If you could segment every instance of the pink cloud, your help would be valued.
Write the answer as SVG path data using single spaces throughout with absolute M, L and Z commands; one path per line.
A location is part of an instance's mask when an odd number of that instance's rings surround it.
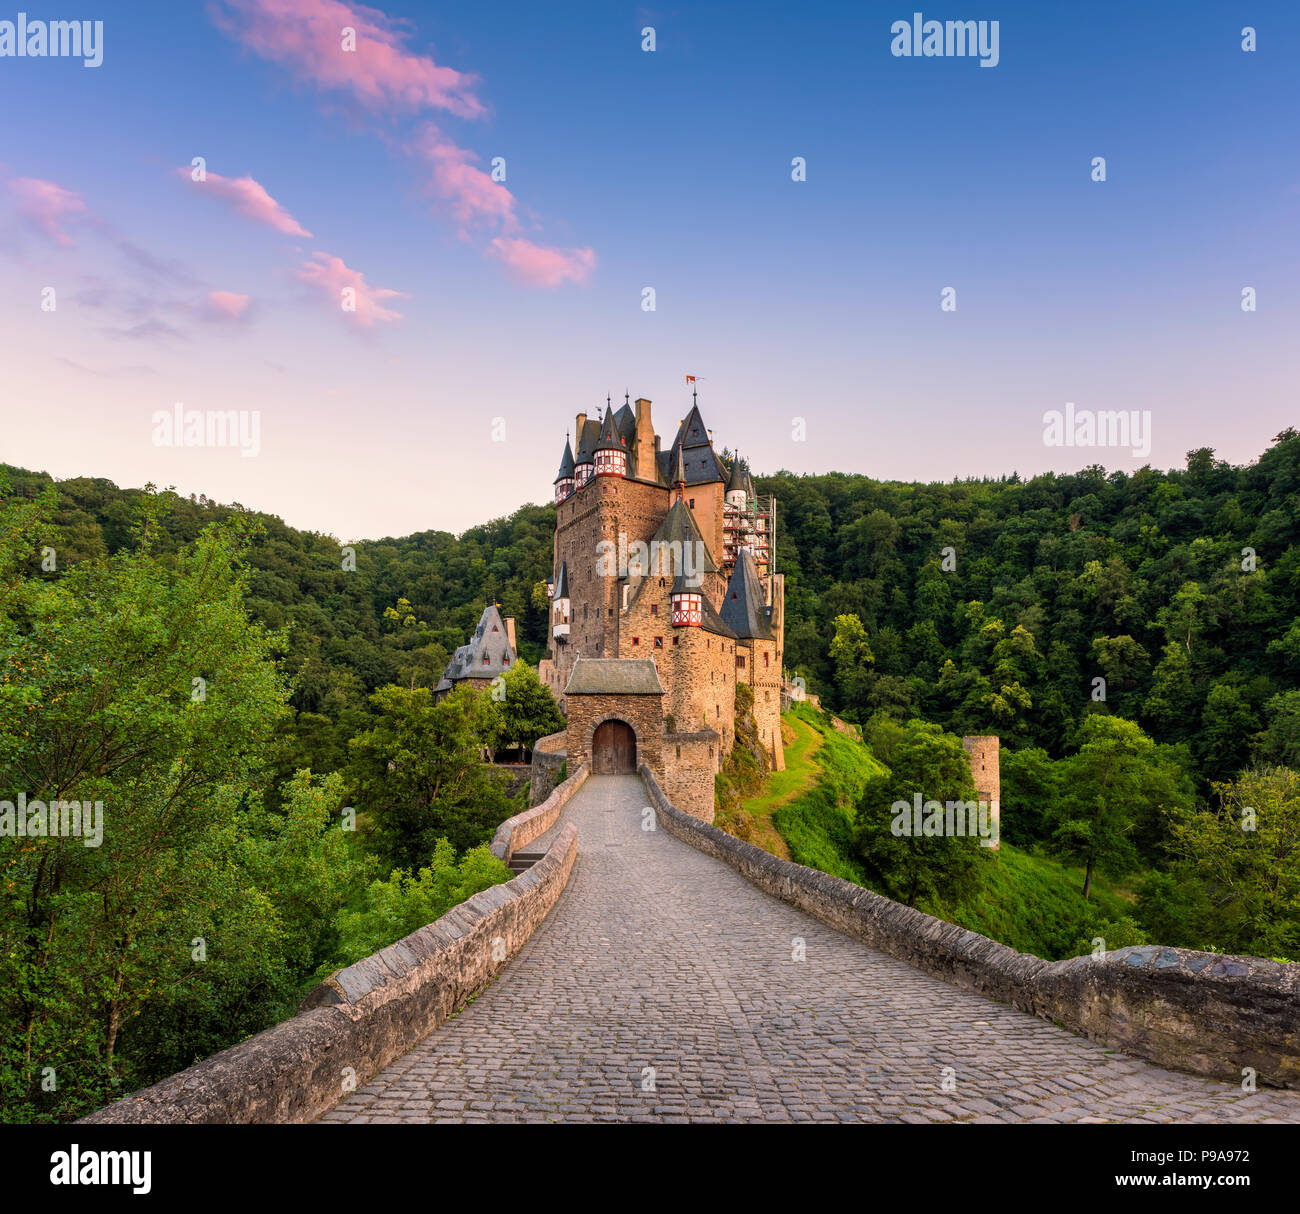
M 491 251 L 503 261 L 519 279 L 533 286 L 557 287 L 567 280 L 579 283 L 584 281 L 596 264 L 596 253 L 590 248 L 562 249 L 538 245 L 526 239 L 499 237 L 491 241 Z
M 357 325 L 364 328 L 371 328 L 378 323 L 393 323 L 403 318 L 401 314 L 383 306 L 381 301 L 394 298 L 405 298 L 404 293 L 391 289 L 373 287 L 367 284 L 362 273 L 350 268 L 338 257 L 320 251 L 313 253 L 312 259 L 293 272 L 301 282 L 317 289 Z M 343 295 L 345 290 L 352 292 L 347 296 Z
M 430 56 L 411 53 L 404 45 L 407 36 L 398 27 L 399 23 L 374 9 L 333 0 L 212 0 L 208 10 L 217 27 L 262 58 L 286 65 L 300 81 L 322 89 L 351 91 L 370 110 L 404 112 L 435 108 L 464 117 L 480 117 L 485 111 L 473 90 L 478 78 L 437 64 Z M 344 49 L 344 29 L 355 30 L 355 50 Z
M 428 124 L 409 147 L 411 151 L 429 164 L 431 184 L 440 197 L 449 203 L 452 216 L 465 228 L 476 222 L 498 222 L 508 229 L 515 223 L 515 198 L 503 185 L 493 181 L 490 175 L 472 164 L 478 157 L 473 153 L 456 145 L 434 126 Z
M 208 314 L 213 319 L 229 321 L 237 321 L 242 317 L 250 302 L 250 296 L 222 290 L 213 290 L 208 293 L 206 298 Z
M 10 182 L 10 188 L 17 198 L 17 212 L 31 225 L 61 247 L 68 248 L 73 247 L 74 241 L 63 229 L 64 221 L 87 213 L 86 205 L 79 195 L 52 182 L 40 179 L 18 178 Z
M 208 171 L 202 180 L 195 181 L 191 168 L 183 167 L 176 170 L 177 175 L 198 189 L 208 191 L 229 204 L 239 213 L 257 222 L 265 224 L 287 235 L 309 238 L 312 234 L 304 229 L 293 216 L 274 199 L 261 184 L 250 176 L 230 178 Z

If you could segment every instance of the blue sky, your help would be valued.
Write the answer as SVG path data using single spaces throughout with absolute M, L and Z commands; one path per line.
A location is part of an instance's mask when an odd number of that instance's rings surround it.
M 698 375 L 701 406 L 719 444 L 740 445 L 757 471 L 842 471 L 913 480 L 1105 466 L 1177 466 L 1195 445 L 1244 463 L 1297 418 L 1300 9 L 1284 3 L 1120 4 L 921 7 L 925 18 L 999 21 L 1000 62 L 891 56 L 891 24 L 917 7 L 863 4 L 385 4 L 385 20 L 336 0 L 274 0 L 255 18 L 236 0 L 207 7 L 134 0 L 84 11 L 29 3 L 29 18 L 99 17 L 105 24 L 103 65 L 0 57 L 0 269 L 10 287 L 1 300 L 0 459 L 54 473 L 159 483 L 257 507 L 345 539 L 469 525 L 548 497 L 566 427 L 613 393 L 652 398 L 657 428 L 669 435 L 689 402 L 683 376 Z M 411 78 L 450 69 L 479 112 L 373 96 L 334 77 L 329 57 L 266 54 L 345 10 L 381 32 Z M 1080 409 L 1149 411 L 1151 454 L 1044 446 L 1042 414 L 1071 401 Z M 258 410 L 261 450 L 160 448 L 151 441 L 151 415 L 180 401 L 188 408 Z M 466 196 L 430 188 L 430 159 L 413 150 L 430 122 L 440 131 L 442 158 L 486 170 L 501 155 L 512 204 L 503 225 L 456 209 Z M 180 179 L 194 155 L 226 181 L 251 177 L 310 238 L 289 235 Z M 388 291 L 368 325 L 325 298 L 346 272 Z M 513 273 L 492 241 L 520 242 Z M 1258 29 L 1258 51 L 1241 51 L 1242 26 Z M 1257 288 L 1258 311 L 1241 312 L 1242 287 Z M 939 310 L 943 287 L 957 288 L 956 312 Z M 1106 157 L 1107 181 L 1090 180 L 1092 157 Z M 40 311 L 44 287 L 57 288 L 57 312 Z M 807 159 L 807 181 L 791 181 L 793 156 Z M 642 27 L 655 27 L 656 51 L 642 52 Z M 655 288 L 656 311 L 641 310 L 642 288 Z

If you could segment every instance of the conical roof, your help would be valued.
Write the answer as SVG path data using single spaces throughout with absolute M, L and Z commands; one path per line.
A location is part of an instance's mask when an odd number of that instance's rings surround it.
M 670 476 L 670 480 L 673 485 L 684 484 L 686 480 L 683 457 L 681 448 L 677 447 L 674 452 L 674 456 L 671 468 Z
M 721 617 L 737 636 L 742 638 L 772 640 L 774 637 L 767 618 L 767 611 L 753 555 L 749 548 L 742 548 L 739 552 L 725 595 L 720 613 Z
M 599 439 L 594 446 L 594 450 L 626 450 L 626 446 L 619 433 L 613 413 L 607 410 L 605 417 L 601 425 Z
M 570 597 L 569 582 L 569 577 L 567 571 L 567 562 L 562 562 L 560 570 L 555 582 L 552 599 L 557 600 Z
M 567 434 L 566 441 L 558 475 L 555 479 L 555 483 L 567 479 L 573 479 L 575 475 L 575 469 L 574 458 Z
M 746 475 L 744 467 L 738 453 L 733 460 L 726 488 L 727 493 L 735 491 L 747 491 L 745 481 Z
M 594 463 L 593 454 L 595 442 L 599 435 L 598 424 L 593 420 L 588 420 L 582 429 L 582 433 L 578 435 L 578 445 L 576 459 L 576 465 L 589 464 Z
M 673 503 L 651 541 L 651 552 L 655 552 L 655 544 L 659 545 L 657 551 L 661 553 L 668 552 L 674 554 L 674 559 L 681 559 L 684 568 L 687 558 L 683 555 L 690 544 L 690 564 L 700 574 L 719 571 L 685 501 L 679 499 Z M 658 569 L 651 569 L 652 574 L 659 575 Z

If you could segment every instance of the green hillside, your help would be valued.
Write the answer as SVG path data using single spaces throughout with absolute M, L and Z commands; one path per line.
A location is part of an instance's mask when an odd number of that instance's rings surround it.
M 1016 949 L 1053 960 L 1090 950 L 1093 936 L 1101 936 L 1111 948 L 1140 941 L 1141 935 L 1131 917 L 1134 908 L 1115 883 L 1102 876 L 1095 881 L 1091 903 L 1082 899 L 1082 870 L 1004 843 L 984 871 L 984 887 L 976 900 L 950 905 L 920 901 L 917 908 L 978 932 Z M 853 836 L 857 803 L 868 780 L 885 769 L 868 746 L 833 728 L 829 716 L 803 703 L 782 718 L 793 728 L 797 742 L 786 750 L 787 770 L 775 773 L 761 795 L 743 801 L 743 808 L 759 820 L 769 814 L 793 861 L 872 888 L 855 850 Z

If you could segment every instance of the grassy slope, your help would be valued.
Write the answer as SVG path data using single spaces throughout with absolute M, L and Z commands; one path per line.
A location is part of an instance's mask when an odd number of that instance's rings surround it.
M 786 752 L 787 770 L 773 775 L 762 795 L 744 801 L 743 808 L 755 817 L 754 841 L 779 855 L 781 849 L 771 843 L 769 823 L 774 826 L 793 861 L 869 886 L 851 843 L 854 808 L 865 782 L 883 767 L 866 746 L 834 730 L 828 718 L 807 705 L 799 705 L 782 719 L 793 728 L 796 738 Z M 1082 900 L 1082 871 L 1005 844 L 996 855 L 990 855 L 984 889 L 977 901 L 969 905 L 920 905 L 921 909 L 995 939 L 1015 949 L 1051 959 L 1074 955 L 1083 950 L 1103 920 L 1116 921 L 1126 913 L 1127 903 L 1112 883 L 1097 875 L 1091 904 Z M 1111 948 L 1131 941 L 1126 937 L 1109 941 Z

